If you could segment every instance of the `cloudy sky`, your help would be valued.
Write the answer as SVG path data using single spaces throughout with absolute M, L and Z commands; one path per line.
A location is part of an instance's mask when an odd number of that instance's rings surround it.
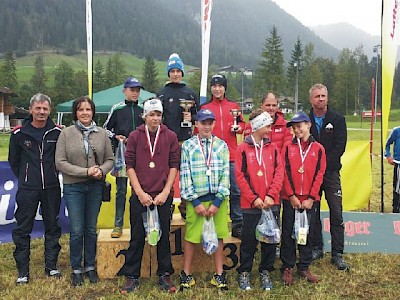
M 306 26 L 324 25 L 341 22 L 346 22 L 372 35 L 380 35 L 382 0 L 272 0 L 280 6 L 280 7 L 293 16 Z

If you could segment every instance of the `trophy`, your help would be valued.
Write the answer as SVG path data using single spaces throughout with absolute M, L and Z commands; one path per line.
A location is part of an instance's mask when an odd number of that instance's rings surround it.
M 190 110 L 194 105 L 194 101 L 192 100 L 180 99 L 180 106 L 183 108 L 184 112 L 189 112 Z M 182 121 L 181 123 L 181 127 L 192 127 L 192 125 L 191 121 Z
M 237 131 L 239 129 L 239 125 L 237 123 L 237 117 L 241 115 L 241 111 L 238 109 L 231 109 L 230 112 L 234 119 L 234 123 L 233 126 L 232 131 Z

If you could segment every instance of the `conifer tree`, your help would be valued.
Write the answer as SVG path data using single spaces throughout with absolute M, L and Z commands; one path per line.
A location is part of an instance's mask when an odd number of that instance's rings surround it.
M 143 68 L 142 79 L 143 77 L 142 83 L 145 89 L 149 91 L 154 93 L 160 89 L 158 77 L 159 73 L 156 67 L 154 60 L 151 55 L 147 55 L 145 63 Z

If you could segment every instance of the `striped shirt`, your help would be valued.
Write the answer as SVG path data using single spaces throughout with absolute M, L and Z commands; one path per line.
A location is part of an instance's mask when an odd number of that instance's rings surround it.
M 208 201 L 212 200 L 214 205 L 219 207 L 223 200 L 229 196 L 230 181 L 229 180 L 229 151 L 226 143 L 222 140 L 214 136 L 208 140 L 210 146 L 213 139 L 211 153 L 210 168 L 211 174 L 207 175 L 207 166 L 206 162 L 208 150 L 204 141 L 200 144 L 197 134 L 189 139 L 183 142 L 181 153 L 180 178 L 180 193 L 182 198 L 193 203 L 194 207 L 198 205 L 203 201 Z

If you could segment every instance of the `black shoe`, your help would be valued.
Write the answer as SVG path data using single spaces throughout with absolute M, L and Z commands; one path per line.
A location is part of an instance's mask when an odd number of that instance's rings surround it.
M 96 270 L 90 270 L 86 272 L 85 271 L 85 275 L 89 278 L 90 283 L 94 284 L 98 282 L 99 280 Z
M 57 269 L 53 269 L 45 268 L 45 274 L 50 277 L 53 278 L 60 278 L 62 277 L 61 272 Z
M 232 231 L 231 236 L 234 237 L 241 239 L 242 233 L 242 226 L 241 224 L 239 225 L 233 225 L 232 227 Z
M 127 276 L 125 286 L 121 289 L 121 293 L 124 294 L 130 293 L 137 289 L 139 286 L 139 280 L 136 278 L 129 276 Z
M 324 254 L 323 250 L 316 248 L 314 248 L 312 252 L 312 259 L 315 260 L 323 258 Z
M 80 286 L 82 285 L 84 281 L 83 274 L 81 273 L 73 273 L 71 277 L 73 287 L 74 286 Z
M 341 254 L 337 254 L 331 257 L 331 263 L 336 266 L 338 270 L 344 270 L 348 271 L 350 270 L 350 266 L 345 262 Z

